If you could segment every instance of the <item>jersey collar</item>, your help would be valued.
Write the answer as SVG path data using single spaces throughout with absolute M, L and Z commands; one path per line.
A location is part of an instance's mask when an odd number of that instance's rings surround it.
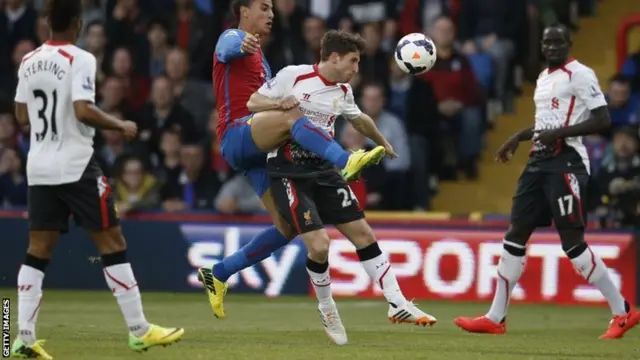
M 319 73 L 318 66 L 317 62 L 316 64 L 313 65 L 313 70 L 316 76 L 321 79 L 326 86 L 334 86 L 338 84 L 336 82 L 332 82 L 327 79 Z
M 70 42 L 64 41 L 48 40 L 44 42 L 46 45 L 55 46 L 59 46 L 72 45 Z
M 569 57 L 562 65 L 554 67 L 549 67 L 548 69 L 548 73 L 550 74 L 557 70 L 566 70 L 565 67 L 568 64 L 576 60 L 572 57 Z

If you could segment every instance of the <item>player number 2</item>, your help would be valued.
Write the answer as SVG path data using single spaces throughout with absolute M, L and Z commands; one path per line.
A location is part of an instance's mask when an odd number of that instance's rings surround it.
M 339 188 L 338 190 L 337 188 L 337 192 L 342 198 L 342 207 L 344 208 L 348 207 L 352 205 L 352 201 L 356 201 L 357 203 L 357 199 L 351 189 L 352 188 L 348 188 L 348 190 L 344 188 Z
M 51 105 L 50 117 L 47 116 L 49 105 L 49 97 L 46 92 L 40 89 L 33 90 L 34 97 L 42 100 L 42 105 L 38 112 L 38 118 L 42 120 L 43 124 L 43 127 L 41 132 L 36 133 L 36 141 L 43 141 L 47 134 L 50 127 L 52 139 L 55 141 L 58 135 L 57 130 L 56 116 L 57 106 L 57 91 L 53 90 L 51 97 L 52 102 Z
M 572 214 L 573 208 L 573 196 L 571 195 L 566 195 L 558 198 L 557 200 L 559 207 L 561 217 L 562 216 L 568 215 Z

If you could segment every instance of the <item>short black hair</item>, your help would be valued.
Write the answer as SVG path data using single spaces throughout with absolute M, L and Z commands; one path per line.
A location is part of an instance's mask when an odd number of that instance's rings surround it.
M 359 35 L 337 30 L 329 30 L 323 37 L 321 41 L 321 52 L 320 57 L 321 61 L 326 61 L 333 52 L 337 53 L 342 56 L 352 52 L 363 52 L 367 43 Z
M 47 9 L 46 13 L 49 20 L 50 27 L 53 32 L 64 32 L 71 28 L 81 15 L 82 11 L 82 7 L 81 0 L 49 0 L 47 4 Z
M 626 76 L 621 74 L 616 74 L 610 79 L 610 83 L 616 82 L 621 83 L 628 85 L 630 85 L 630 81 L 629 77 Z
M 559 22 L 554 22 L 545 27 L 545 29 L 551 29 L 551 28 L 560 30 L 565 36 L 565 40 L 570 41 L 572 40 L 572 34 L 568 27 L 565 25 Z
M 236 20 L 240 21 L 240 8 L 243 7 L 250 7 L 252 4 L 254 0 L 233 0 L 231 4 L 231 9 L 232 13 Z

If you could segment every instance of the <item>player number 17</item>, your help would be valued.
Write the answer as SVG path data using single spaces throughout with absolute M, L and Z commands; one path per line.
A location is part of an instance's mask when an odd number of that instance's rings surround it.
M 573 200 L 574 202 L 573 195 L 568 195 L 562 196 L 557 199 L 558 204 L 561 217 L 562 216 L 568 215 L 572 214 L 573 208 Z

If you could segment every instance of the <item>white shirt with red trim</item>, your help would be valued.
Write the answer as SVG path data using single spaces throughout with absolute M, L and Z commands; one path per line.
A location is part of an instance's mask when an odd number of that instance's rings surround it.
M 27 104 L 31 133 L 31 138 L 27 166 L 28 185 L 55 185 L 75 182 L 80 179 L 93 154 L 93 139 L 95 130 L 79 121 L 75 116 L 73 102 L 78 101 L 95 102 L 95 87 L 96 59 L 92 54 L 69 43 L 49 41 L 23 57 L 18 73 L 18 83 L 14 102 Z
M 351 119 L 357 117 L 362 113 L 355 102 L 352 87 L 348 84 L 331 82 L 319 74 L 317 65 L 297 65 L 295 66 L 288 66 L 279 71 L 275 77 L 268 81 L 259 89 L 258 93 L 269 98 L 278 99 L 293 96 L 300 102 L 299 108 L 312 123 L 333 136 L 334 132 L 334 124 L 337 117 L 343 115 Z
M 534 95 L 535 109 L 535 130 L 551 129 L 569 126 L 585 121 L 589 118 L 591 110 L 608 105 L 599 84 L 597 77 L 592 69 L 574 59 L 569 59 L 562 67 L 545 69 L 538 77 Z M 565 138 L 564 143 L 574 149 L 580 155 L 587 170 L 590 169 L 588 156 L 581 137 Z M 533 141 L 532 153 L 545 148 L 541 144 Z

